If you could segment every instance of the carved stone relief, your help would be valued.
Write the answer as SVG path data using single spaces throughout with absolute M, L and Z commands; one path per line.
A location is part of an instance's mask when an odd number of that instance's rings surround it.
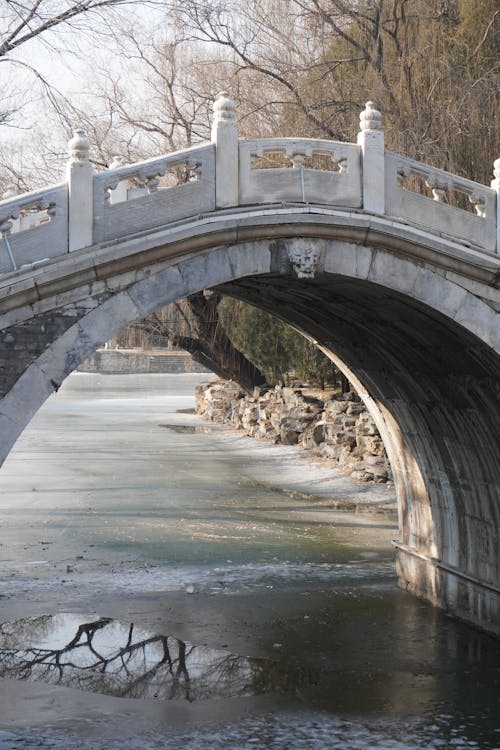
M 288 255 L 293 271 L 299 279 L 311 279 L 315 277 L 317 269 L 320 253 L 320 249 L 314 241 L 305 238 L 295 240 L 288 245 Z

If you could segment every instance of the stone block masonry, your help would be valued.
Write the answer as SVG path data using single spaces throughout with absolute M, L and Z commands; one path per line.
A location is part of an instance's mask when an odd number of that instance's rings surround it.
M 373 420 L 358 396 L 352 392 L 335 397 L 327 391 L 277 386 L 269 389 L 256 388 L 252 396 L 245 393 L 235 382 L 221 381 L 202 383 L 196 387 L 196 411 L 203 418 L 230 425 L 245 431 L 247 435 L 286 445 L 300 445 L 315 455 L 332 461 L 355 480 L 360 481 L 386 482 L 392 480 L 392 474 L 383 443 Z
M 190 355 L 181 351 L 177 352 L 171 351 L 161 352 L 155 351 L 151 352 L 133 349 L 129 350 L 117 349 L 98 349 L 78 367 L 78 371 L 83 372 L 92 372 L 108 374 L 167 373 L 171 374 L 192 372 L 201 373 L 209 373 L 207 369 L 192 359 Z

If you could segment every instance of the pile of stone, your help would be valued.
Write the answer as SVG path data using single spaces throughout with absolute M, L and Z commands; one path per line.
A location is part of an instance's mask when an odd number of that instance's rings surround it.
M 358 396 L 352 392 L 334 397 L 328 392 L 315 391 L 313 395 L 305 389 L 280 386 L 269 388 L 256 388 L 252 396 L 247 395 L 235 382 L 221 381 L 199 384 L 196 389 L 196 412 L 206 419 L 231 425 L 238 429 L 243 429 L 248 435 L 287 445 L 300 445 L 317 455 L 335 462 L 338 467 L 349 473 L 353 479 L 360 481 L 384 482 L 393 479 L 383 443 L 373 420 Z

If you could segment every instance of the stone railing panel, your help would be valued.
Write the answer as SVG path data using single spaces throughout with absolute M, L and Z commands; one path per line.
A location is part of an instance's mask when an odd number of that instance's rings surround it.
M 454 238 L 492 253 L 496 252 L 496 196 L 494 190 L 477 183 L 391 152 L 386 152 L 385 165 L 386 215 L 422 226 L 426 230 L 438 232 L 442 235 Z M 453 205 L 449 202 L 454 199 L 458 199 L 458 205 Z
M 94 243 L 110 240 L 145 230 L 152 230 L 165 224 L 215 209 L 215 152 L 213 144 L 203 146 L 187 149 L 172 154 L 100 173 L 94 177 Z M 117 201 L 114 191 L 120 196 Z
M 360 147 L 356 145 L 310 139 L 278 138 L 274 139 L 239 140 L 239 204 L 244 205 L 266 202 L 271 203 L 286 201 L 294 202 L 326 204 L 358 208 L 362 206 L 361 185 Z
M 0 243 L 0 274 L 37 263 L 66 253 L 68 248 L 68 193 L 66 184 L 62 184 L 10 198 L 0 202 L 0 229 L 2 236 Z

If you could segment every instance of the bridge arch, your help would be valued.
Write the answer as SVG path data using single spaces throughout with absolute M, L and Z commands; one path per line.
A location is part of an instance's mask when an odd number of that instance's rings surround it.
M 80 297 L 64 308 L 67 324 L 48 332 L 43 350 L 27 365 L 4 398 L 0 415 L 3 459 L 26 424 L 54 388 L 104 341 L 127 325 L 163 305 L 204 288 L 213 287 L 257 305 L 281 317 L 315 340 L 354 383 L 374 418 L 384 440 L 394 472 L 400 515 L 400 534 L 397 544 L 400 585 L 482 628 L 500 634 L 500 476 L 500 334 L 494 307 L 475 293 L 474 281 L 466 283 L 454 273 L 390 248 L 390 233 L 377 245 L 318 235 L 317 227 L 308 237 L 307 226 L 288 227 L 271 240 L 269 227 L 251 240 L 219 245 L 213 232 L 200 252 L 160 258 L 130 275 L 119 264 L 103 289 L 87 290 L 88 299 L 82 309 Z

